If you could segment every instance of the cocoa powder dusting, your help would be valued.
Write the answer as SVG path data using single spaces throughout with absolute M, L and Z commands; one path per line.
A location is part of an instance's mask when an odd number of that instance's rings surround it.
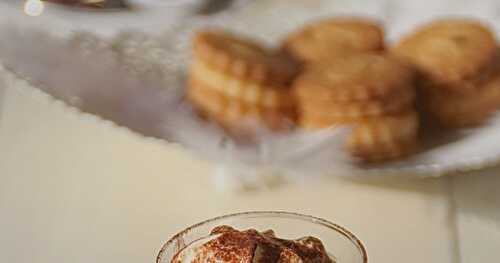
M 171 263 L 336 263 L 328 255 L 322 243 L 319 239 L 312 237 L 306 237 L 295 240 L 288 240 L 276 238 L 274 233 L 271 229 L 261 233 L 253 229 L 240 231 L 228 226 L 220 226 L 215 228 L 211 231 L 211 235 L 220 235 L 196 249 L 196 256 L 189 262 L 184 262 L 175 256 Z

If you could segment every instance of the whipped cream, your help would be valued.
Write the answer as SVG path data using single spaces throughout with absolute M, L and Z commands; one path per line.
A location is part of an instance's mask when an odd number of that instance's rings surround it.
M 191 243 L 174 256 L 171 263 L 336 263 L 333 259 L 329 257 L 322 243 L 319 239 L 312 237 L 306 237 L 295 240 L 288 240 L 277 238 L 272 230 L 261 232 L 251 229 L 240 231 L 228 226 L 221 226 L 212 230 L 209 236 L 195 241 Z

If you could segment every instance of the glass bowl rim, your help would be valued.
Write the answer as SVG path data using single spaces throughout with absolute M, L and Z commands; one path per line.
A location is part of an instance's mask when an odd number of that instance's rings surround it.
M 363 261 L 362 263 L 367 263 L 368 259 L 366 249 L 362 242 L 350 231 L 343 227 L 339 225 L 324 219 L 317 217 L 303 214 L 299 213 L 282 211 L 250 211 L 246 212 L 242 212 L 229 214 L 216 217 L 200 222 L 188 227 L 180 232 L 171 237 L 161 248 L 156 258 L 156 263 L 160 263 L 164 252 L 171 244 L 181 236 L 196 228 L 206 224 L 225 219 L 230 218 L 251 215 L 263 216 L 267 215 L 272 216 L 283 216 L 311 222 L 325 227 L 337 232 L 345 237 L 356 246 L 362 257 Z

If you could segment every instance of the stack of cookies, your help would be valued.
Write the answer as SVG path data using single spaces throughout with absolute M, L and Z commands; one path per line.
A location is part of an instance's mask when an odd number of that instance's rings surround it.
M 347 143 L 348 150 L 355 156 L 364 161 L 372 162 L 388 160 L 402 157 L 414 151 L 417 142 L 418 124 L 418 117 L 414 107 L 414 100 L 415 94 L 413 82 L 414 78 L 413 70 L 395 59 L 385 55 L 373 54 L 357 54 L 319 64 L 312 65 L 294 82 L 294 90 L 298 103 L 299 122 L 300 126 L 306 129 L 320 129 L 332 126 L 353 126 L 353 132 Z
M 353 131 L 346 146 L 350 152 L 364 161 L 374 162 L 398 158 L 413 152 L 416 147 L 418 128 L 418 117 L 414 107 L 415 94 L 414 85 L 414 71 L 396 60 L 382 54 L 384 49 L 384 30 L 375 21 L 359 18 L 347 18 L 343 17 L 325 20 L 310 24 L 289 36 L 281 47 L 286 53 L 305 64 L 304 71 L 294 83 L 294 92 L 297 102 L 298 122 L 301 127 L 307 129 L 320 129 L 332 126 L 353 126 Z
M 449 19 L 436 21 L 422 27 L 415 32 L 404 38 L 393 48 L 393 53 L 411 63 L 418 69 L 420 74 L 419 83 L 420 103 L 427 118 L 432 123 L 436 122 L 442 126 L 452 128 L 468 127 L 483 123 L 500 106 L 500 72 L 497 43 L 493 34 L 486 26 L 472 20 L 462 19 Z
M 399 42 L 389 53 L 385 52 L 383 28 L 376 22 L 362 18 L 352 18 L 340 17 L 312 23 L 289 35 L 280 46 L 279 51 L 273 51 L 251 40 L 220 31 L 205 31 L 198 34 L 194 41 L 194 60 L 190 71 L 187 97 L 202 115 L 216 121 L 234 135 L 246 134 L 257 126 L 264 126 L 273 130 L 288 129 L 293 125 L 306 129 L 321 129 L 333 126 L 351 126 L 353 131 L 347 142 L 348 151 L 363 161 L 374 162 L 396 159 L 414 152 L 417 147 L 420 114 L 447 127 L 468 127 L 484 122 L 500 105 L 500 55 L 494 35 L 487 27 L 475 21 L 463 19 L 452 19 L 436 21 L 419 29 Z
M 275 130 L 287 129 L 295 120 L 295 112 L 294 103 L 289 91 L 290 84 L 297 72 L 297 67 L 291 61 L 253 41 L 227 33 L 218 31 L 203 31 L 196 36 L 194 42 L 194 59 L 189 76 L 187 95 L 188 100 L 199 110 L 201 114 L 217 122 L 222 126 L 232 132 L 251 132 L 252 127 L 263 126 Z

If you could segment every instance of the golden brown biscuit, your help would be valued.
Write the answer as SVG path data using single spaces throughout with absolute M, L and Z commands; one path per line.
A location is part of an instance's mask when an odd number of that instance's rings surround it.
M 496 76 L 487 81 L 475 90 L 467 93 L 462 92 L 458 93 L 445 90 L 433 89 L 428 89 L 423 91 L 425 100 L 422 101 L 424 108 L 432 117 L 430 117 L 443 126 L 450 128 L 458 128 L 469 127 L 483 124 L 500 106 L 500 73 Z
M 320 99 L 339 102 L 364 101 L 379 99 L 389 96 L 400 89 L 406 89 L 412 86 L 414 78 L 414 72 L 411 68 L 394 58 L 385 55 L 365 54 L 359 54 L 347 57 L 323 64 L 318 64 L 308 68 L 304 73 L 297 78 L 293 85 L 295 94 L 301 100 L 315 100 Z
M 419 125 L 418 115 L 414 108 L 415 93 L 414 84 L 415 71 L 410 67 L 397 59 L 386 55 L 364 53 L 338 59 L 328 63 L 320 63 L 308 67 L 302 75 L 298 77 L 294 83 L 294 91 L 298 104 L 299 122 L 300 126 L 306 129 L 317 129 L 342 125 L 351 125 L 354 129 L 346 144 L 348 151 L 353 155 L 365 161 L 381 161 L 401 157 L 408 154 L 416 148 Z
M 236 36 L 226 32 L 216 31 L 205 31 L 197 34 L 194 41 L 194 59 L 189 72 L 187 92 L 188 98 L 201 114 L 216 121 L 225 127 L 236 127 L 252 123 L 256 128 L 260 125 L 273 129 L 280 129 L 291 122 L 295 115 L 294 105 L 289 86 L 298 69 L 290 60 L 250 40 Z
M 384 35 L 383 30 L 377 22 L 361 18 L 334 18 L 313 23 L 296 32 L 291 34 L 284 42 L 283 47 L 284 51 L 300 61 L 309 62 L 315 62 L 329 60 L 348 55 L 357 53 L 366 52 L 381 51 L 384 46 Z
M 321 99 L 301 99 L 300 103 L 297 107 L 298 112 L 302 112 L 306 114 L 321 116 L 329 116 L 346 119 L 356 119 L 366 117 L 372 117 L 403 112 L 414 108 L 415 98 L 415 90 L 411 85 L 407 88 L 403 88 L 379 100 L 356 101 L 348 102 L 338 102 Z
M 468 86 L 460 85 L 454 85 L 466 80 L 474 79 L 487 69 L 491 65 L 497 51 L 497 46 L 495 38 L 492 32 L 484 25 L 476 21 L 467 19 L 448 19 L 436 21 L 422 27 L 412 34 L 402 39 L 393 49 L 393 53 L 407 60 L 413 64 L 428 78 L 433 82 L 438 83 L 453 84 L 445 86 L 451 89 L 465 88 Z
M 419 124 L 418 115 L 415 111 L 409 109 L 409 111 L 392 115 L 387 115 L 369 118 L 350 119 L 329 117 L 319 117 L 316 115 L 305 115 L 301 116 L 299 124 L 302 127 L 306 129 L 320 129 L 334 126 L 353 125 L 355 129 L 351 138 L 356 138 L 357 141 L 364 141 L 365 144 L 369 144 L 375 142 L 387 142 L 396 141 L 409 136 L 413 136 L 417 133 Z
M 201 83 L 193 85 L 196 86 L 203 85 L 203 87 L 216 91 L 232 99 L 238 100 L 249 104 L 261 107 L 273 108 L 294 107 L 294 102 L 288 87 L 280 86 L 273 86 L 270 84 L 262 84 L 256 83 L 246 80 L 235 78 L 226 73 L 215 70 L 205 63 L 201 61 L 196 61 L 191 67 L 190 82 Z
M 250 104 L 240 100 L 229 97 L 210 87 L 208 87 L 202 82 L 192 80 L 189 84 L 189 88 L 187 94 L 188 99 L 202 115 L 216 121 L 226 127 L 237 127 L 241 125 L 248 126 L 249 123 L 258 127 L 263 125 L 274 130 L 281 130 L 290 128 L 294 122 L 295 116 L 295 111 L 294 107 L 269 108 L 254 104 Z
M 221 72 L 242 80 L 249 80 L 258 84 L 286 85 L 291 81 L 297 72 L 298 68 L 291 60 L 287 59 L 283 56 L 279 55 L 251 40 L 236 36 L 226 32 L 220 31 L 204 31 L 198 33 L 194 40 L 194 55 L 196 60 L 204 62 L 215 70 Z
M 419 125 L 418 115 L 413 109 L 403 113 L 369 118 L 352 119 L 326 118 L 313 115 L 305 115 L 301 116 L 300 123 L 301 127 L 308 129 L 318 129 L 345 125 L 352 126 L 354 130 L 348 139 L 346 147 L 351 154 L 366 161 L 380 161 L 398 158 L 409 154 L 416 149 Z
M 407 140 L 393 143 L 389 144 L 371 145 L 355 145 L 351 147 L 348 147 L 348 151 L 354 156 L 358 158 L 363 162 L 368 163 L 376 163 L 394 160 L 409 156 L 410 155 L 415 153 L 418 149 L 418 140 L 415 138 L 408 138 Z
M 458 128 L 473 126 L 484 122 L 497 108 L 499 103 L 499 97 L 496 80 L 500 72 L 500 62 L 498 49 L 494 35 L 486 26 L 474 20 L 462 19 L 449 19 L 434 22 L 424 26 L 411 35 L 405 38 L 393 49 L 393 53 L 413 64 L 417 67 L 420 73 L 419 79 L 420 103 L 429 119 L 434 120 L 443 127 Z
M 401 141 L 416 140 L 419 126 L 418 114 L 414 111 L 410 111 L 403 113 L 373 118 L 367 118 L 354 123 L 355 131 L 349 139 L 348 144 L 355 148 L 361 146 L 376 149 L 376 145 L 383 145 L 396 144 Z

